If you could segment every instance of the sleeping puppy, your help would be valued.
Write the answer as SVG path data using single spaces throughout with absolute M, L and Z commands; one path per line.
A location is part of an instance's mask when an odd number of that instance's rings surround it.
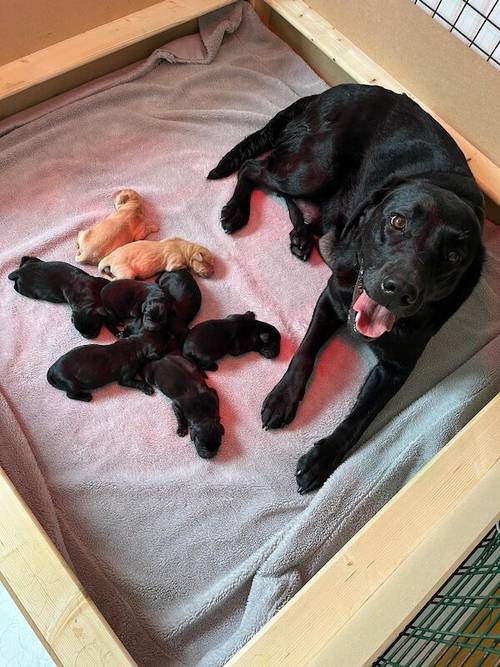
M 203 277 L 210 277 L 213 272 L 214 259 L 211 253 L 203 246 L 175 237 L 156 241 L 135 241 L 115 250 L 100 261 L 98 267 L 100 272 L 108 275 L 112 279 L 131 278 L 146 279 L 164 270 L 171 271 L 188 267 Z
M 66 392 L 68 398 L 83 401 L 89 401 L 93 398 L 89 390 L 98 388 L 115 381 L 124 386 L 138 389 L 149 395 L 153 394 L 153 389 L 143 381 L 135 379 L 147 362 L 159 359 L 171 349 L 171 338 L 167 333 L 149 332 L 117 341 L 109 345 L 90 344 L 74 348 L 60 357 L 47 371 L 47 380 L 52 386 Z
M 106 285 L 101 292 L 102 312 L 105 318 L 105 323 L 108 329 L 115 335 L 119 335 L 118 324 L 130 320 L 134 320 L 133 329 L 129 329 L 128 334 L 137 333 L 142 330 L 149 331 L 156 331 L 166 327 L 169 310 L 167 303 L 167 297 L 161 288 L 156 285 L 128 279 L 121 279 L 110 283 L 106 281 Z
M 77 250 L 75 258 L 78 263 L 97 265 L 101 259 L 110 253 L 115 249 L 131 242 L 143 239 L 150 234 L 158 231 L 159 227 L 146 222 L 144 218 L 142 198 L 133 189 L 125 189 L 117 191 L 113 196 L 116 212 L 115 212 L 93 226 L 78 233 Z
M 253 351 L 257 352 L 266 358 L 275 358 L 280 352 L 280 335 L 275 326 L 256 320 L 253 312 L 249 311 L 244 314 L 233 314 L 221 320 L 208 320 L 197 325 L 190 330 L 184 344 L 182 352 L 185 357 L 194 361 L 200 368 L 213 371 L 217 370 L 218 366 L 215 362 L 226 354 L 237 356 Z
M 8 279 L 14 281 L 14 288 L 18 293 L 31 298 L 57 303 L 68 303 L 72 310 L 72 321 L 77 330 L 86 338 L 94 338 L 99 334 L 103 320 L 99 308 L 101 304 L 100 292 L 103 287 L 109 284 L 105 279 L 91 276 L 82 270 L 64 262 L 54 261 L 45 262 L 35 257 L 23 256 L 19 268 L 8 275 Z
M 189 429 L 191 439 L 199 456 L 203 458 L 212 458 L 217 452 L 220 446 L 224 428 L 220 421 L 218 396 L 215 390 L 207 386 L 202 373 L 198 370 L 194 364 L 179 355 L 168 355 L 161 360 L 148 363 L 144 368 L 144 377 L 148 383 L 159 388 L 162 393 L 172 400 L 172 407 L 178 423 L 177 435 L 185 436 Z

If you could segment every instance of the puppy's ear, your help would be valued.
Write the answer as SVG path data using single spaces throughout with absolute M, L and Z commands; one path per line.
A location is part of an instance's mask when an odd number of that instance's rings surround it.
M 271 341 L 271 334 L 268 332 L 262 332 L 259 337 L 262 342 L 267 344 L 268 343 Z
M 203 254 L 202 256 L 201 252 L 196 252 L 192 257 L 193 260 L 201 262 L 204 261 Z
M 29 256 L 24 256 L 21 258 L 20 265 L 21 266 L 23 266 L 25 263 L 30 262 L 42 262 L 42 260 L 38 258 Z
M 144 354 L 145 358 L 151 361 L 159 360 L 160 359 L 162 355 L 158 352 L 158 348 L 154 345 L 151 343 L 147 343 L 144 348 Z
M 102 324 L 102 317 L 98 314 L 96 309 L 87 308 L 79 310 L 73 310 L 71 318 L 76 329 L 85 337 L 90 339 L 94 338 L 99 334 Z

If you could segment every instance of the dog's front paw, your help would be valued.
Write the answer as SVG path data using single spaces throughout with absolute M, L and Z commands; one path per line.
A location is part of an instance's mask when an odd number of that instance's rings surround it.
M 324 441 L 319 441 L 308 452 L 299 458 L 295 475 L 299 493 L 304 494 L 321 487 L 326 480 L 340 464 L 344 458 L 344 454 L 330 444 L 322 444 Z
M 294 418 L 296 414 L 300 399 L 292 389 L 286 384 L 280 382 L 268 395 L 264 400 L 261 411 L 262 427 L 267 430 L 268 429 L 282 428 L 291 422 Z
M 151 386 L 146 384 L 143 389 L 143 392 L 147 395 L 153 395 L 154 393 L 154 388 Z
M 237 201 L 230 200 L 223 208 L 221 212 L 221 224 L 223 229 L 226 233 L 230 234 L 240 229 L 247 224 L 249 215 L 249 210 L 248 206 L 240 206 Z
M 307 231 L 300 231 L 293 229 L 290 233 L 290 250 L 293 255 L 303 261 L 307 261 L 314 247 L 314 237 Z

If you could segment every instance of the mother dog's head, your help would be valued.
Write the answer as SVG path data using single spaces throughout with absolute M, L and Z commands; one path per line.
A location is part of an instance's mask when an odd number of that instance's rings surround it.
M 483 257 L 483 250 L 481 241 L 482 205 L 470 204 L 453 192 L 426 181 L 406 182 L 392 188 L 382 190 L 365 205 L 355 224 L 348 226 L 347 236 L 343 240 L 356 245 L 358 274 L 352 297 L 350 319 L 356 331 L 367 338 L 377 338 L 391 329 L 399 319 L 413 316 L 430 304 L 441 301 L 457 290 L 465 289 L 464 299 L 477 281 Z M 465 288 L 461 285 L 467 281 L 466 275 L 474 263 L 473 284 Z

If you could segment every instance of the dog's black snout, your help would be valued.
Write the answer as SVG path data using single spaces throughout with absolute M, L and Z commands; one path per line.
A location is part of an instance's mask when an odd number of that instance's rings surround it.
M 391 298 L 391 301 L 397 301 L 404 306 L 409 306 L 414 304 L 417 300 L 418 295 L 417 290 L 413 285 L 401 278 L 385 277 L 381 283 L 381 290 Z

